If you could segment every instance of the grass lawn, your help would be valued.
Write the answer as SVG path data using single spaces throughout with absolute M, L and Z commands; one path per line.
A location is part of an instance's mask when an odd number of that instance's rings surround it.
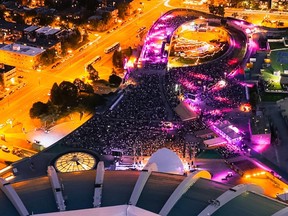
M 262 76 L 264 80 L 269 82 L 271 85 L 267 88 L 270 90 L 282 90 L 280 83 L 280 76 L 278 76 L 274 75 L 274 72 L 280 71 L 281 74 L 283 74 L 284 70 L 288 70 L 288 48 L 284 47 L 284 43 L 270 43 L 271 50 L 270 57 L 271 62 L 269 67 L 265 69 L 262 73 Z M 268 97 L 268 102 L 270 97 L 270 96 L 264 96 L 264 101 L 266 97 Z M 282 49 L 273 51 L 272 47 L 276 49 Z M 272 101 L 274 101 L 273 98 Z
M 264 70 L 266 71 L 262 72 L 262 76 L 264 79 L 264 80 L 268 81 L 274 85 L 275 86 L 271 86 L 270 85 L 269 90 L 280 90 L 282 89 L 280 83 L 280 77 L 278 76 L 273 75 L 272 72 L 268 71 L 270 70 Z
M 202 151 L 198 156 L 197 154 L 197 158 L 208 159 L 220 159 L 222 158 L 220 154 L 215 150 L 204 150 L 206 151 Z
M 270 42 L 269 45 L 271 50 L 285 48 L 287 47 L 285 47 L 283 42 Z
M 271 50 L 270 58 L 271 60 L 271 66 L 274 72 L 275 71 L 279 71 L 283 72 L 284 70 L 288 70 L 288 48 L 284 48 L 286 49 L 275 51 Z

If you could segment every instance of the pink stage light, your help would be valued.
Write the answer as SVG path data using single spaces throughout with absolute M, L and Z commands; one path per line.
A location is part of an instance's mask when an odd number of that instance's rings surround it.
M 240 132 L 240 130 L 236 127 L 232 125 L 231 125 L 228 127 L 236 133 L 239 134 Z
M 219 96 L 215 96 L 217 97 L 214 97 L 214 99 L 220 102 L 227 103 L 227 104 L 230 103 L 229 99 Z
M 258 50 L 259 48 L 258 44 L 253 40 L 251 40 L 249 41 L 250 47 L 254 50 Z

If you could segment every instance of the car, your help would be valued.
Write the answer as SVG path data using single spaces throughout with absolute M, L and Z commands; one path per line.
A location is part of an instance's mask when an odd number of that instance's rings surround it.
M 101 60 L 101 56 L 96 56 L 94 61 L 92 62 L 95 63 Z
M 60 64 L 62 63 L 60 62 L 58 62 L 52 66 L 52 69 L 55 68 Z
M 10 151 L 7 146 L 3 145 L 1 147 L 2 151 L 9 153 Z

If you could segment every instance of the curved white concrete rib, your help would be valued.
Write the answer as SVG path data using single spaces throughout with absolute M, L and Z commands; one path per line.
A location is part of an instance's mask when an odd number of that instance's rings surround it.
M 210 205 L 209 205 L 197 216 L 206 216 L 211 215 L 220 208 L 228 202 L 245 192 L 249 191 L 254 192 L 259 194 L 263 194 L 263 190 L 260 186 L 252 184 L 241 184 L 231 188 L 218 197 L 217 199 L 209 201 Z
M 8 198 L 21 216 L 28 216 L 29 214 L 27 210 L 22 201 L 14 189 L 10 184 L 10 183 L 5 180 L 6 179 L 0 178 L 0 188 L 3 192 Z
M 137 181 L 135 185 L 129 201 L 129 204 L 136 206 L 136 205 L 144 187 L 152 171 L 157 171 L 158 169 L 156 164 L 154 163 L 150 164 L 147 164 L 141 172 L 140 176 L 139 176 Z
M 211 174 L 207 171 L 203 170 L 201 171 L 197 171 L 192 173 L 185 178 L 178 186 L 171 195 L 162 208 L 159 214 L 163 216 L 169 215 L 168 214 L 177 202 L 188 189 L 201 177 L 202 178 L 211 179 Z
M 100 161 L 97 166 L 96 175 L 95 181 L 94 190 L 93 206 L 95 207 L 99 207 L 101 206 L 102 196 L 102 186 L 104 178 L 105 169 L 104 168 L 104 162 L 102 161 Z
M 287 216 L 288 214 L 288 207 L 284 208 L 277 212 L 272 215 L 273 216 Z

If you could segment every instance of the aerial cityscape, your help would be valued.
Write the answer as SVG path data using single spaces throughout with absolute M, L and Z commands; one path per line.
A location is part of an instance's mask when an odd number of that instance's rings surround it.
M 247 1 L 237 0 L 31 0 L 0 0 L 0 212 L 0 216 L 59 215 L 112 215 L 227 216 L 233 215 L 246 216 L 288 216 L 288 116 L 288 2 L 284 0 Z

